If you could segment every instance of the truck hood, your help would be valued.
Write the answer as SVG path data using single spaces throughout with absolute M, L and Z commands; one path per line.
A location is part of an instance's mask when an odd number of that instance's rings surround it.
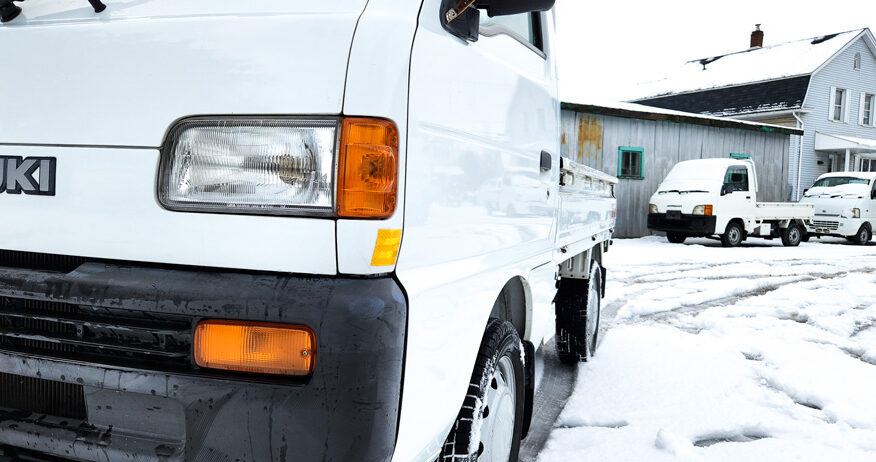
M 816 216 L 827 216 L 851 218 L 853 215 L 852 208 L 866 208 L 863 200 L 858 196 L 837 196 L 833 197 L 825 195 L 826 196 L 807 196 L 799 202 L 813 204 Z
M 2 59 L 6 72 L 4 98 L 0 107 L 0 144 L 19 144 L 160 147 L 169 126 L 182 117 L 206 114 L 340 114 L 342 108 L 347 62 L 357 21 L 368 1 L 364 0 L 333 0 L 326 2 L 278 0 L 239 1 L 223 0 L 119 0 L 108 2 L 108 10 L 96 15 L 86 0 L 22 2 L 23 16 L 0 27 L 0 44 L 4 44 Z M 278 60 L 277 44 L 285 48 Z

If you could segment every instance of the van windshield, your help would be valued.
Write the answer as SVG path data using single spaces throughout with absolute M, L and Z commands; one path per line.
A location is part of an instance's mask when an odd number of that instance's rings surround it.
M 812 187 L 832 187 L 849 184 L 869 184 L 869 180 L 861 178 L 851 177 L 829 177 L 818 180 Z

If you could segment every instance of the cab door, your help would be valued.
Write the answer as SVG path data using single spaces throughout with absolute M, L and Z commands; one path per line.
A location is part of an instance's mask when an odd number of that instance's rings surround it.
M 752 182 L 753 175 L 751 173 L 750 167 L 743 165 L 735 165 L 729 167 L 726 172 L 723 184 L 721 202 L 720 215 L 725 216 L 728 221 L 734 218 L 741 218 L 745 223 L 746 230 L 750 231 L 753 225 L 752 214 L 756 207 L 756 194 Z M 716 230 L 716 232 L 723 232 L 723 230 Z

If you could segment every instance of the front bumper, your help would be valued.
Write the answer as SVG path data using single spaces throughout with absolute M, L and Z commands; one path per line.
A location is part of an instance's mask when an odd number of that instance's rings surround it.
M 314 371 L 310 379 L 298 382 L 268 377 L 221 374 L 192 367 L 189 371 L 163 371 L 32 354 L 0 348 L 0 372 L 83 387 L 85 419 L 64 418 L 0 407 L 0 453 L 20 448 L 77 460 L 192 461 L 196 460 L 287 461 L 335 460 L 384 461 L 392 458 L 398 426 L 408 302 L 395 279 L 314 278 L 299 276 L 159 268 L 123 264 L 85 263 L 70 273 L 0 267 L 0 299 L 61 302 L 72 305 L 191 317 L 193 324 L 204 318 L 273 322 L 306 325 L 315 331 L 317 342 Z
M 710 236 L 715 234 L 716 222 L 716 216 L 710 216 L 683 214 L 679 214 L 673 217 L 666 214 L 648 214 L 648 228 L 654 231 L 677 233 L 687 236 Z
M 859 231 L 865 220 L 861 218 L 849 218 L 821 215 L 823 216 L 816 216 L 813 220 L 806 223 L 806 232 L 813 235 L 820 235 L 844 237 L 853 236 Z

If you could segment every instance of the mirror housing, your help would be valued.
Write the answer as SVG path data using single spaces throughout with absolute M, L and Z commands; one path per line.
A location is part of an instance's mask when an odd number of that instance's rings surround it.
M 549 10 L 554 6 L 556 0 L 478 0 L 475 4 L 477 8 L 486 10 L 487 14 L 491 17 Z
M 490 17 L 497 16 L 518 14 L 550 10 L 554 5 L 556 0 L 476 0 L 472 6 L 466 9 L 457 17 L 449 22 L 447 13 L 460 5 L 461 0 L 442 0 L 439 9 L 439 19 L 444 29 L 458 38 L 471 42 L 475 42 L 479 39 L 480 16 L 480 9 L 485 10 Z
M 724 184 L 722 187 L 720 195 L 723 196 L 733 193 L 735 191 L 735 187 L 733 185 L 729 184 Z

